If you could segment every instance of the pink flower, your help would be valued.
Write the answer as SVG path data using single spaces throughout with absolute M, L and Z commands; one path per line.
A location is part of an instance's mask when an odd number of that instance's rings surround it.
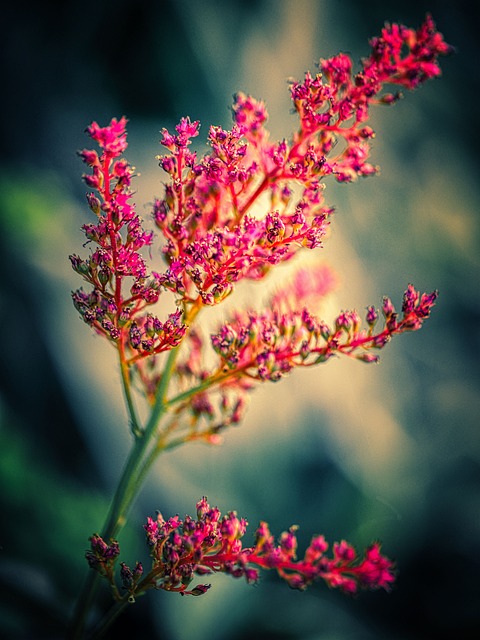
M 303 558 L 297 559 L 296 525 L 280 535 L 277 545 L 266 523 L 262 521 L 257 529 L 253 546 L 244 547 L 242 541 L 249 524 L 233 510 L 222 517 L 219 509 L 210 507 L 205 497 L 197 503 L 197 520 L 187 515 L 182 521 L 178 516 L 165 520 L 159 514 L 156 521 L 149 518 L 144 526 L 153 566 L 148 574 L 144 575 L 143 566 L 138 563 L 133 571 L 121 562 L 121 578 L 124 586 L 133 595 L 137 596 L 152 588 L 178 592 L 184 595 L 203 595 L 212 585 L 201 583 L 189 590 L 190 585 L 195 577 L 222 572 L 237 578 L 244 577 L 248 584 L 258 582 L 261 569 L 273 569 L 293 588 L 303 590 L 316 581 L 323 580 L 329 587 L 338 588 L 348 593 L 354 593 L 360 589 L 389 589 L 395 578 L 392 561 L 380 553 L 380 543 L 375 543 L 366 550 L 364 558 L 359 558 L 353 547 L 344 541 L 334 544 L 332 558 L 326 556 L 328 545 L 323 536 L 314 536 L 304 554 Z M 98 571 L 102 568 L 91 565 Z
M 158 301 L 162 285 L 155 273 L 149 278 L 146 261 L 140 251 L 153 243 L 153 232 L 144 230 L 143 223 L 131 202 L 132 194 L 130 187 L 133 171 L 127 161 L 118 158 L 126 148 L 126 119 L 112 120 L 109 126 L 103 127 L 94 122 L 87 130 L 92 139 L 96 141 L 103 152 L 100 156 L 94 151 L 83 150 L 79 155 L 92 170 L 92 174 L 85 177 L 86 183 L 98 193 L 87 193 L 87 201 L 97 220 L 95 224 L 84 224 L 83 229 L 88 240 L 98 245 L 85 260 L 75 255 L 70 257 L 73 267 L 93 289 L 87 294 L 81 288 L 72 294 L 74 304 L 82 317 L 96 332 L 114 342 L 132 360 L 159 353 L 176 347 L 184 336 L 186 329 L 181 320 L 181 313 L 177 311 L 169 315 L 164 323 L 144 310 Z M 186 137 L 194 135 L 198 124 L 184 120 L 178 128 L 179 137 L 185 142 Z
M 320 62 L 323 75 L 306 74 L 303 83 L 294 82 L 291 87 L 292 98 L 301 125 L 292 142 L 271 143 L 265 127 L 268 115 L 264 104 L 242 93 L 236 95 L 233 107 L 234 124 L 230 132 L 214 125 L 209 129 L 209 140 L 212 150 L 199 161 L 185 149 L 191 137 L 198 134 L 198 123 L 184 118 L 177 127 L 178 135 L 171 135 L 165 129 L 162 142 L 173 155 L 161 158 L 161 165 L 171 178 L 171 184 L 166 185 L 164 198 L 155 202 L 154 218 L 166 241 L 163 253 L 168 264 L 163 283 L 181 299 L 191 302 L 199 300 L 208 305 L 220 303 L 231 291 L 233 284 L 244 278 L 257 279 L 264 277 L 273 266 L 291 258 L 302 248 L 315 248 L 320 246 L 333 209 L 323 204 L 323 179 L 333 173 L 338 181 L 346 182 L 375 173 L 378 169 L 369 162 L 370 142 L 375 133 L 366 123 L 370 104 L 393 101 L 381 90 L 388 84 L 398 84 L 411 89 L 437 73 L 437 57 L 450 51 L 428 16 L 424 26 L 416 32 L 397 25 L 385 27 L 380 38 L 372 40 L 372 54 L 363 61 L 363 69 L 354 76 L 352 60 L 345 53 Z M 250 211 L 263 193 L 269 193 L 274 204 L 259 220 Z M 293 185 L 300 183 L 302 189 L 299 200 L 292 202 Z M 171 271 L 174 262 L 182 277 L 174 276 Z
M 191 144 L 191 138 L 198 135 L 200 123 L 196 121 L 192 123 L 188 117 L 182 119 L 176 127 L 177 135 L 170 134 L 167 129 L 162 129 L 162 136 L 161 144 L 172 151 L 176 148 L 183 149 Z
M 118 543 L 112 539 L 108 545 L 98 534 L 94 534 L 90 538 L 91 549 L 86 552 L 85 556 L 90 567 L 99 573 L 103 576 L 111 577 L 114 569 L 114 565 L 120 553 L 120 549 Z
M 417 32 L 398 25 L 386 25 L 380 37 L 371 40 L 372 54 L 362 62 L 363 69 L 352 77 L 352 61 L 345 53 L 320 62 L 323 77 L 319 74 L 314 78 L 307 72 L 303 83 L 293 83 L 291 89 L 294 105 L 300 117 L 301 129 L 295 140 L 297 148 L 302 149 L 303 140 L 321 132 L 321 136 L 316 147 L 318 156 L 327 156 L 341 137 L 348 146 L 331 163 L 332 170 L 339 182 L 348 182 L 358 177 L 374 174 L 378 169 L 368 162 L 370 147 L 368 141 L 373 135 L 371 128 L 364 125 L 367 119 L 370 105 L 381 102 L 391 104 L 400 96 L 389 93 L 378 95 L 386 84 L 400 85 L 408 89 L 413 89 L 428 79 L 441 74 L 437 61 L 438 56 L 448 54 L 451 50 L 437 31 L 431 17 L 427 16 L 425 23 Z
M 96 141 L 103 150 L 111 157 L 118 157 L 124 152 L 127 146 L 126 137 L 126 131 L 127 119 L 123 117 L 119 120 L 113 118 L 108 126 L 104 127 L 100 127 L 95 121 L 86 129 L 91 138 Z
M 213 347 L 221 360 L 219 367 L 225 367 L 238 377 L 246 376 L 250 379 L 276 381 L 297 366 L 309 366 L 324 362 L 334 355 L 344 354 L 366 362 L 378 362 L 378 356 L 366 351 L 384 347 L 393 335 L 420 329 L 435 302 L 436 292 L 420 295 L 410 284 L 404 296 L 403 316 L 399 318 L 390 300 L 385 297 L 383 308 L 385 319 L 384 327 L 375 334 L 373 330 L 379 315 L 372 306 L 368 308 L 366 317 L 369 329 L 361 329 L 361 319 L 355 310 L 339 313 L 332 328 L 305 309 L 301 311 L 276 306 L 282 303 L 282 295 L 277 295 L 263 313 L 247 312 L 235 312 L 228 323 L 224 324 L 211 338 Z

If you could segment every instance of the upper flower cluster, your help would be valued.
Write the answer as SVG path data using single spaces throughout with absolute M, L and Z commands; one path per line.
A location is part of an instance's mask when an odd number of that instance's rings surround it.
M 73 292 L 73 302 L 85 321 L 117 346 L 125 369 L 136 373 L 143 393 L 152 401 L 162 375 L 155 356 L 179 346 L 202 306 L 221 303 L 241 279 L 261 279 L 274 267 L 294 257 L 299 250 L 320 247 L 334 211 L 324 203 L 324 177 L 331 175 L 342 183 L 376 172 L 369 158 L 373 130 L 366 124 L 371 104 L 391 104 L 398 96 L 387 91 L 389 85 L 410 89 L 439 74 L 438 57 L 450 51 L 429 15 L 417 31 L 398 25 L 387 25 L 371 43 L 372 50 L 355 76 L 351 60 L 345 53 L 320 62 L 321 73 L 291 84 L 291 95 L 300 125 L 290 141 L 271 142 L 266 125 L 268 116 L 264 103 L 239 92 L 233 104 L 233 126 L 229 131 L 213 125 L 208 132 L 209 152 L 199 158 L 191 145 L 199 133 L 199 122 L 183 117 L 172 133 L 163 128 L 161 143 L 169 153 L 157 158 L 167 177 L 163 196 L 153 201 L 153 222 L 161 234 L 161 251 L 166 264 L 164 270 L 149 270 L 143 251 L 153 243 L 154 233 L 145 229 L 132 201 L 131 181 L 135 170 L 121 157 L 126 148 L 126 118 L 114 119 L 104 128 L 95 123 L 86 129 L 101 151 L 84 150 L 79 153 L 91 172 L 83 177 L 91 190 L 86 199 L 97 220 L 82 227 L 93 248 L 87 260 L 71 255 L 72 266 L 92 288 Z M 340 314 L 331 328 L 318 319 L 314 310 L 300 302 L 298 285 L 288 311 L 278 299 L 264 312 L 238 312 L 213 335 L 211 343 L 220 360 L 214 374 L 188 360 L 174 372 L 183 384 L 195 384 L 188 404 L 194 413 L 220 425 L 238 422 L 244 400 L 228 397 L 234 383 L 240 396 L 256 380 L 276 380 L 293 367 L 326 361 L 335 353 L 349 354 L 367 362 L 378 360 L 369 350 L 383 346 L 392 335 L 419 328 L 431 309 L 436 293 L 420 298 L 411 286 L 402 319 L 384 302 L 385 326 L 375 333 L 376 310 L 369 310 L 366 329 L 360 329 L 360 319 L 354 310 Z M 152 310 L 164 289 L 173 292 L 178 308 L 160 319 Z M 222 391 L 217 411 L 205 393 L 207 381 Z M 201 352 L 201 337 L 194 335 L 188 342 L 193 360 Z
M 427 16 L 425 23 L 416 31 L 397 24 L 386 25 L 380 36 L 371 40 L 372 53 L 362 61 L 362 69 L 357 75 L 352 75 L 352 59 L 344 53 L 320 62 L 321 73 L 313 77 L 309 72 L 302 83 L 294 82 L 291 88 L 292 99 L 300 118 L 300 130 L 294 139 L 293 151 L 302 154 L 308 145 L 321 158 L 330 157 L 340 141 L 343 140 L 342 150 L 322 166 L 324 173 L 333 173 L 339 182 L 353 181 L 357 176 L 367 176 L 375 173 L 378 169 L 368 162 L 371 138 L 375 135 L 373 129 L 365 124 L 368 119 L 370 104 L 391 104 L 401 97 L 400 93 L 381 92 L 386 85 L 395 85 L 408 89 L 414 89 L 427 80 L 440 74 L 437 56 L 449 53 L 451 48 L 436 30 L 431 16 Z
M 223 516 L 218 508 L 212 508 L 204 497 L 197 504 L 197 517 L 186 516 L 182 521 L 177 515 L 166 520 L 159 513 L 156 519 L 149 518 L 144 526 L 153 566 L 148 574 L 144 574 L 143 566 L 138 563 L 133 570 L 122 562 L 120 571 L 123 588 L 131 599 L 152 588 L 178 592 L 184 595 L 202 595 L 212 586 L 204 583 L 189 588 L 195 577 L 222 572 L 237 578 L 244 577 L 248 583 L 258 582 L 261 569 L 273 569 L 293 588 L 303 590 L 316 581 L 323 580 L 329 587 L 338 588 L 348 593 L 354 593 L 360 589 L 389 589 L 395 578 L 392 561 L 381 554 L 379 542 L 367 547 L 364 558 L 359 558 L 354 548 L 345 541 L 334 544 L 332 557 L 325 556 L 329 546 L 322 534 L 313 537 L 302 558 L 297 558 L 296 525 L 283 532 L 276 543 L 265 521 L 256 529 L 254 546 L 243 547 L 242 539 L 249 524 L 234 511 Z M 113 571 L 105 572 L 104 566 L 112 567 L 112 548 L 118 556 L 118 544 L 113 540 L 109 546 L 98 536 L 91 536 L 92 551 L 87 552 L 90 564 L 113 584 L 114 580 Z
M 87 260 L 75 255 L 70 256 L 72 266 L 93 288 L 87 293 L 80 289 L 72 294 L 74 304 L 84 320 L 98 332 L 114 342 L 133 359 L 167 350 L 180 343 L 185 331 L 180 312 L 172 312 L 164 323 L 152 314 L 146 312 L 146 308 L 158 301 L 161 291 L 161 283 L 154 276 L 148 275 L 145 258 L 141 255 L 141 249 L 153 243 L 153 232 L 144 230 L 142 221 L 131 202 L 131 181 L 135 170 L 123 159 L 119 159 L 126 148 L 126 119 L 112 120 L 108 127 L 100 127 L 96 122 L 86 129 L 88 133 L 101 149 L 100 155 L 95 150 L 83 150 L 79 154 L 93 173 L 83 176 L 88 186 L 96 191 L 86 194 L 90 208 L 97 218 L 96 224 L 90 223 L 84 225 L 83 229 L 88 240 L 97 245 Z M 128 288 L 125 292 L 125 282 Z
M 161 282 L 183 299 L 201 298 L 204 304 L 213 304 L 223 299 L 232 289 L 234 283 L 243 278 L 261 278 L 274 265 L 291 258 L 301 247 L 314 248 L 320 245 L 333 210 L 323 203 L 323 178 L 330 173 L 343 182 L 375 173 L 376 169 L 368 161 L 373 130 L 367 124 L 370 104 L 395 101 L 391 93 L 380 94 L 385 86 L 391 84 L 413 89 L 426 80 L 440 74 L 437 57 L 450 49 L 436 30 L 430 16 L 417 32 L 397 25 L 385 26 L 380 37 L 371 41 L 372 53 L 363 63 L 363 70 L 353 77 L 351 60 L 345 53 L 320 63 L 322 73 L 314 77 L 307 73 L 303 83 L 293 83 L 291 89 L 292 100 L 299 117 L 300 127 L 291 141 L 271 142 L 265 126 L 268 116 L 264 103 L 242 93 L 237 94 L 233 107 L 234 125 L 230 131 L 211 126 L 208 137 L 212 152 L 199 159 L 188 147 L 199 131 L 199 123 L 182 118 L 175 136 L 164 129 L 161 143 L 171 152 L 159 158 L 161 166 L 171 178 L 163 198 L 155 201 L 154 214 L 156 224 L 167 240 L 163 251 L 169 266 Z M 265 193 L 269 198 L 263 215 L 258 218 L 252 214 L 253 207 Z M 301 195 L 295 197 L 294 192 L 299 186 Z

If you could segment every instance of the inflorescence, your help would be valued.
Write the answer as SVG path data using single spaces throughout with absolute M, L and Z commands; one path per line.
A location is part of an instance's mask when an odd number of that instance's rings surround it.
M 334 210 L 324 202 L 325 177 L 344 183 L 378 172 L 369 159 L 374 130 L 367 124 L 371 105 L 396 103 L 404 89 L 412 89 L 440 74 L 438 57 L 451 51 L 429 16 L 418 30 L 388 24 L 371 43 L 371 52 L 354 76 L 350 57 L 344 53 L 320 62 L 320 72 L 290 84 L 290 93 L 300 124 L 290 141 L 271 142 L 266 125 L 268 115 L 264 103 L 240 92 L 234 99 L 232 130 L 211 126 L 208 133 L 209 152 L 199 158 L 191 145 L 199 133 L 200 123 L 183 117 L 173 132 L 163 129 L 161 143 L 168 153 L 157 158 L 167 177 L 163 195 L 153 202 L 152 220 L 161 239 L 159 249 L 166 266 L 158 270 L 148 268 L 146 253 L 151 255 L 156 233 L 147 231 L 132 202 L 134 170 L 122 156 L 127 147 L 126 118 L 114 119 L 104 128 L 93 122 L 86 131 L 101 149 L 79 152 L 91 172 L 83 177 L 90 190 L 86 199 L 97 220 L 82 227 L 93 248 L 87 258 L 71 255 L 71 264 L 90 287 L 73 292 L 73 303 L 85 322 L 117 348 L 130 407 L 132 382 L 152 407 L 161 400 L 169 412 L 169 422 L 158 434 L 158 450 L 194 439 L 217 442 L 219 431 L 242 420 L 247 393 L 262 381 L 276 381 L 295 368 L 323 363 L 336 355 L 346 355 L 367 363 L 378 361 L 377 352 L 395 335 L 420 329 L 435 302 L 437 293 L 421 294 L 409 284 L 399 313 L 389 298 L 384 298 L 381 310 L 368 306 L 364 323 L 356 310 L 341 312 L 330 325 L 317 316 L 318 300 L 332 288 L 333 276 L 325 267 L 309 274 L 301 271 L 290 285 L 273 295 L 265 310 L 235 310 L 206 340 L 194 322 L 203 307 L 220 304 L 241 280 L 261 280 L 275 267 L 292 259 L 302 250 L 322 247 Z M 265 523 L 260 524 L 253 547 L 241 547 L 247 523 L 232 512 L 223 517 L 203 499 L 197 505 L 198 518 L 149 519 L 145 528 L 154 565 L 146 577 L 140 563 L 132 569 L 121 563 L 122 586 L 132 598 L 151 587 L 197 595 L 206 591 L 208 584 L 189 588 L 193 576 L 222 571 L 255 583 L 260 568 L 273 568 L 294 588 L 303 588 L 318 578 L 351 593 L 361 587 L 388 588 L 393 580 L 392 563 L 380 554 L 380 545 L 372 544 L 361 561 L 349 544 L 342 542 L 333 546 L 333 558 L 326 558 L 327 545 L 322 536 L 314 537 L 302 560 L 296 560 L 295 527 L 283 534 L 276 545 Z M 114 584 L 114 567 L 119 551 L 117 543 L 93 535 L 87 557 L 89 565 Z M 164 291 L 173 294 L 175 306 L 161 318 L 154 307 Z M 164 370 L 165 355 L 181 347 L 181 355 L 171 359 L 168 377 Z M 137 424 L 133 435 L 144 438 L 145 431 Z
M 255 533 L 254 546 L 243 547 L 242 540 L 249 524 L 234 511 L 222 516 L 218 508 L 211 508 L 204 496 L 197 504 L 197 517 L 186 516 L 182 521 L 178 515 L 165 520 L 159 512 L 155 520 L 149 517 L 144 527 L 152 561 L 151 569 L 146 576 L 142 564 L 137 562 L 133 570 L 123 562 L 120 569 L 121 589 L 115 583 L 114 566 L 120 552 L 118 543 L 112 540 L 108 545 L 98 534 L 91 537 L 91 549 L 86 553 L 90 566 L 107 578 L 117 599 L 128 599 L 132 601 L 150 589 L 161 589 L 187 595 L 202 595 L 211 587 L 209 583 L 200 583 L 190 588 L 191 583 L 195 577 L 222 572 L 237 578 L 244 578 L 248 584 L 256 583 L 260 576 L 260 569 L 274 569 L 291 588 L 303 590 L 315 581 L 322 580 L 330 587 L 352 594 L 361 589 L 389 589 L 395 578 L 393 563 L 380 553 L 380 543 L 375 543 L 366 549 L 364 557 L 360 559 L 352 546 L 344 541 L 334 544 L 332 558 L 325 555 L 329 546 L 323 535 L 314 536 L 301 559 L 297 559 L 297 539 L 295 533 L 298 527 L 294 526 L 283 532 L 276 543 L 266 523 L 261 522 Z

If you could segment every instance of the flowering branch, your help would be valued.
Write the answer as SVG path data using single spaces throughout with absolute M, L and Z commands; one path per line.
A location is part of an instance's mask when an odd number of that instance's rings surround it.
M 367 363 L 379 361 L 374 351 L 382 349 L 393 336 L 420 329 L 434 304 L 438 293 L 422 294 L 409 284 L 399 314 L 389 298 L 384 298 L 381 311 L 368 307 L 364 323 L 355 310 L 341 312 L 331 325 L 318 317 L 318 303 L 333 287 L 334 275 L 326 268 L 299 272 L 291 284 L 273 296 L 263 311 L 237 310 L 207 339 L 201 333 L 197 318 L 204 307 L 221 304 L 241 280 L 261 280 L 275 267 L 294 258 L 301 250 L 321 247 L 334 212 L 324 201 L 325 178 L 331 176 L 341 183 L 372 175 L 378 170 L 368 161 L 374 132 L 367 123 L 371 105 L 394 104 L 401 94 L 389 92 L 388 85 L 410 90 L 439 75 L 438 57 L 451 51 L 429 16 L 417 31 L 398 25 L 386 25 L 379 37 L 371 40 L 371 52 L 356 75 L 352 73 L 352 61 L 345 53 L 320 62 L 321 73 L 291 83 L 290 92 L 300 125 L 290 141 L 271 142 L 266 125 L 268 116 L 264 103 L 240 92 L 235 98 L 231 131 L 213 125 L 208 131 L 209 152 L 199 159 L 190 146 L 199 133 L 200 122 L 182 118 L 173 133 L 163 128 L 161 143 L 168 153 L 157 158 L 167 177 L 163 195 L 153 202 L 152 220 L 160 237 L 165 270 L 149 270 L 144 252 L 154 246 L 154 231 L 146 231 L 132 201 L 131 184 L 135 171 L 122 156 L 127 147 L 126 118 L 114 119 L 104 128 L 93 122 L 86 131 L 101 151 L 83 150 L 79 154 L 91 172 L 83 177 L 90 190 L 86 200 L 97 221 L 82 226 L 92 249 L 88 258 L 71 255 L 72 266 L 90 288 L 74 290 L 71 298 L 82 319 L 116 349 L 134 441 L 101 535 L 94 535 L 86 558 L 93 571 L 80 598 L 72 627 L 71 638 L 81 638 L 99 576 L 109 581 L 116 604 L 101 626 L 104 630 L 128 602 L 152 588 L 195 595 L 206 592 L 207 584 L 189 588 L 193 576 L 222 571 L 254 583 L 260 569 L 273 568 L 293 588 L 302 588 L 319 579 L 346 592 L 390 586 L 394 579 L 391 562 L 381 555 L 378 542 L 370 546 L 362 560 L 345 541 L 335 545 L 330 560 L 325 555 L 328 546 L 322 536 L 315 537 L 300 561 L 296 557 L 295 526 L 283 534 L 276 546 L 265 522 L 260 525 L 253 548 L 241 546 L 247 523 L 232 512 L 223 517 L 203 499 L 197 504 L 197 518 L 147 520 L 146 532 L 154 564 L 146 577 L 140 563 L 132 569 L 121 562 L 121 587 L 116 586 L 115 567 L 119 552 L 116 538 L 152 464 L 162 451 L 196 439 L 217 444 L 220 432 L 242 420 L 248 393 L 262 382 L 279 380 L 294 369 L 327 362 L 335 355 L 345 355 Z M 173 294 L 172 310 L 159 318 L 155 307 L 163 291 Z M 135 405 L 140 400 L 146 403 L 147 417 L 142 421 Z
M 345 541 L 333 544 L 333 554 L 330 559 L 325 555 L 329 546 L 323 535 L 314 536 L 301 559 L 297 559 L 296 525 L 281 534 L 276 545 L 267 523 L 261 522 L 255 533 L 255 544 L 251 547 L 243 547 L 242 540 L 249 523 L 232 511 L 222 517 L 218 508 L 211 508 L 204 496 L 197 504 L 197 519 L 187 515 L 182 521 L 178 515 L 165 520 L 159 512 L 155 520 L 149 517 L 144 527 L 152 561 L 151 570 L 144 576 L 144 566 L 138 562 L 131 568 L 123 562 L 120 563 L 120 587 L 115 576 L 115 565 L 120 553 L 118 543 L 113 540 L 108 545 L 98 534 L 90 537 L 91 549 L 85 553 L 90 567 L 109 582 L 115 602 L 110 617 L 118 615 L 120 609 L 135 602 L 137 598 L 152 589 L 169 591 L 196 596 L 205 594 L 212 585 L 202 582 L 191 587 L 194 578 L 221 572 L 236 578 L 244 578 L 249 585 L 258 582 L 261 570 L 273 569 L 293 589 L 304 590 L 315 581 L 322 580 L 331 588 L 338 588 L 347 594 L 354 594 L 360 589 L 384 589 L 388 591 L 395 579 L 393 562 L 380 553 L 380 543 L 374 543 L 366 549 L 364 558 L 359 558 L 354 548 Z

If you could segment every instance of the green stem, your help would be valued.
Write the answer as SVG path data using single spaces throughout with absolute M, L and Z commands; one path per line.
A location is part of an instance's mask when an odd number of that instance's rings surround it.
M 143 463 L 146 454 L 159 422 L 166 410 L 166 395 L 171 376 L 173 372 L 179 349 L 179 346 L 170 351 L 166 362 L 161 381 L 157 390 L 155 403 L 145 428 L 137 438 L 131 451 L 113 499 L 102 535 L 106 542 L 117 536 L 126 521 L 127 513 L 140 489 L 146 475 Z M 83 636 L 87 615 L 92 604 L 95 592 L 98 585 L 98 574 L 91 572 L 86 581 L 85 585 L 78 602 L 69 638 L 73 640 L 80 640 Z M 148 469 L 151 464 L 147 464 Z
M 109 517 L 103 534 L 104 540 L 116 536 L 125 523 L 127 513 L 144 480 L 145 475 L 142 471 L 144 458 L 160 421 L 167 408 L 165 399 L 168 386 L 175 364 L 178 353 L 179 346 L 170 351 L 166 362 L 161 381 L 158 387 L 154 406 L 144 430 L 135 442 L 118 487 L 111 507 Z
M 143 456 L 148 446 L 148 439 L 144 436 L 136 439 L 132 450 L 126 464 L 111 505 L 105 526 L 103 530 L 102 537 L 108 542 L 111 538 L 115 538 L 125 524 L 127 512 L 136 494 L 137 489 L 137 475 L 141 465 Z
M 127 512 L 139 488 L 138 483 L 138 473 L 141 468 L 142 458 L 147 447 L 148 439 L 144 436 L 136 440 L 126 464 L 111 505 L 107 520 L 103 530 L 102 537 L 107 541 L 116 536 L 125 523 Z M 99 575 L 90 569 L 90 572 L 79 600 L 73 623 L 71 640 L 80 640 L 83 636 L 87 616 L 97 588 Z
M 138 436 L 141 431 L 139 420 L 138 420 L 131 390 L 129 367 L 125 360 L 120 352 L 120 367 L 122 379 L 124 394 L 131 422 L 131 429 L 134 436 Z
M 148 475 L 148 473 L 156 460 L 160 454 L 172 449 L 188 441 L 187 437 L 183 436 L 171 441 L 168 443 L 164 444 L 160 441 L 155 447 L 153 447 L 145 461 L 139 473 L 138 478 L 139 482 L 143 482 L 144 478 Z
M 229 370 L 226 372 L 218 372 L 206 379 L 198 385 L 178 394 L 164 403 L 167 410 L 174 405 L 182 402 L 199 393 L 215 386 L 234 376 L 247 375 L 245 372 L 253 363 L 249 362 L 238 368 Z

